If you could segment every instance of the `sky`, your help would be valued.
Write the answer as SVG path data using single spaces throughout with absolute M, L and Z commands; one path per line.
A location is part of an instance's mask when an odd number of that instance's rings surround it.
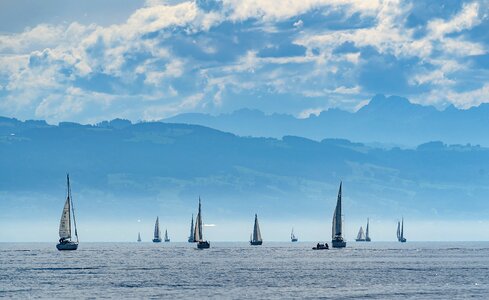
M 214 114 L 226 113 L 243 108 L 259 109 L 267 113 L 286 113 L 302 118 L 330 108 L 355 111 L 376 94 L 397 95 L 409 98 L 412 102 L 443 108 L 451 104 L 464 109 L 489 101 L 489 1 L 428 1 L 284 0 L 279 7 L 276 0 L 224 0 L 174 1 L 152 0 L 65 1 L 5 0 L 0 2 L 0 115 L 22 119 L 44 119 L 52 123 L 63 121 L 94 123 L 107 119 L 124 118 L 134 121 L 163 119 L 180 113 L 199 112 Z

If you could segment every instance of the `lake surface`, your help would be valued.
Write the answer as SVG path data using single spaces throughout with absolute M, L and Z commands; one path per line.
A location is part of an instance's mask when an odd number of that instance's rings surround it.
M 489 243 L 482 242 L 460 243 L 423 242 L 393 243 L 372 242 L 368 243 L 349 242 L 347 249 L 318 251 L 310 250 L 314 243 L 266 243 L 262 246 L 251 247 L 246 243 L 211 243 L 211 249 L 195 250 L 195 244 L 181 243 L 81 243 L 77 252 L 58 252 L 54 243 L 0 243 L 0 297 L 15 298 L 59 298 L 63 297 L 82 298 L 110 297 L 117 298 L 226 298 L 241 299 L 274 298 L 279 299 L 302 298 L 348 299 L 355 298 L 382 299 L 448 299 L 487 298 L 489 294 Z

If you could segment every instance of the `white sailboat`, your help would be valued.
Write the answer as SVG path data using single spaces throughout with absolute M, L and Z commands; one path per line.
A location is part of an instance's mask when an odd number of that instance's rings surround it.
M 170 242 L 170 238 L 168 237 L 168 233 L 166 228 L 165 230 L 165 234 L 164 241 L 166 242 Z
M 369 233 L 369 219 L 367 219 L 366 232 L 365 230 L 366 235 L 365 240 L 366 242 L 370 242 L 371 240 Z
M 154 237 L 153 242 L 156 243 L 160 243 L 162 241 L 161 237 L 161 233 L 159 225 L 159 217 L 157 217 L 155 224 L 154 233 Z
M 73 203 L 71 194 L 71 190 L 69 178 L 69 174 L 67 174 L 67 196 L 60 221 L 59 232 L 59 242 L 56 246 L 58 250 L 76 250 L 78 246 L 79 241 L 77 233 L 76 222 Z M 76 242 L 71 240 L 72 236 L 72 232 L 71 225 L 73 219 L 74 230 Z
M 295 236 L 294 231 L 294 230 L 292 227 L 291 236 L 291 242 L 297 242 L 298 240 L 299 239 Z
M 346 247 L 346 241 L 344 241 L 342 234 L 342 183 L 340 183 L 340 185 L 337 199 L 337 203 L 333 217 L 332 228 L 332 247 L 335 248 L 342 248 Z
M 255 214 L 254 228 L 253 231 L 250 241 L 250 245 L 262 245 L 263 241 L 262 239 L 258 221 L 257 216 L 257 214 Z
M 366 236 L 362 226 L 361 226 L 357 235 L 357 238 L 355 240 L 358 242 L 365 242 L 366 240 Z
M 405 237 L 404 239 L 403 222 L 403 217 L 402 219 L 402 223 L 398 221 L 397 232 L 397 238 L 399 242 L 403 243 L 407 241 Z
M 194 239 L 197 243 L 197 248 L 200 249 L 205 249 L 210 248 L 210 243 L 207 241 L 203 239 L 203 226 L 201 208 L 201 201 L 199 196 L 199 205 L 198 212 L 195 224 L 194 233 Z
M 138 237 L 137 242 L 141 242 L 142 240 L 141 239 L 140 232 L 138 232 Z
M 197 242 L 194 239 L 194 224 L 193 213 L 192 215 L 190 230 L 190 233 L 188 238 L 188 242 L 191 243 Z

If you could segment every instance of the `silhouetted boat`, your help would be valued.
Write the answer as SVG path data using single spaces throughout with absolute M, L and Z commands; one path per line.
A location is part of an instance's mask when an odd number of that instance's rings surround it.
M 366 231 L 364 232 L 366 232 L 366 236 L 365 240 L 366 242 L 370 242 L 371 240 L 369 233 L 369 219 L 367 219 Z
M 192 215 L 190 230 L 190 233 L 188 238 L 188 242 L 191 243 L 197 242 L 194 239 L 194 224 L 193 213 Z
M 210 248 L 210 243 L 207 241 L 203 239 L 203 226 L 201 208 L 201 201 L 199 196 L 199 204 L 198 213 L 195 224 L 194 233 L 194 239 L 197 243 L 197 248 L 200 249 L 205 249 Z
M 254 228 L 253 231 L 250 241 L 250 245 L 262 245 L 263 241 L 262 239 L 258 221 L 257 216 L 257 214 L 255 214 Z
M 155 224 L 154 233 L 154 237 L 153 242 L 156 243 L 160 243 L 162 241 L 161 237 L 161 233 L 159 225 L 159 217 L 157 217 Z
M 137 242 L 141 242 L 141 237 L 139 231 L 138 233 L 138 237 Z
M 164 241 L 166 242 L 170 242 L 170 238 L 168 236 L 167 229 L 165 229 L 165 234 Z
M 403 217 L 402 219 L 402 223 L 398 221 L 397 232 L 397 238 L 399 242 L 403 243 L 407 241 L 405 237 L 404 239 L 403 222 Z
M 346 247 L 346 241 L 344 241 L 342 234 L 342 184 L 340 181 L 340 185 L 338 194 L 337 199 L 337 203 L 333 217 L 332 228 L 332 247 L 335 248 L 342 248 Z
M 76 222 L 73 203 L 69 178 L 69 174 L 67 174 L 67 196 L 60 221 L 59 232 L 59 242 L 56 246 L 58 250 L 76 250 L 78 246 L 79 241 L 77 233 Z M 72 232 L 71 227 L 72 220 L 73 218 L 74 231 L 76 239 L 76 242 L 71 240 L 72 236 Z
M 291 236 L 291 242 L 297 242 L 298 240 L 299 239 L 295 236 L 294 231 L 294 230 L 292 227 Z
M 361 226 L 357 235 L 357 238 L 355 240 L 358 242 L 365 242 L 366 240 L 366 236 L 362 226 Z

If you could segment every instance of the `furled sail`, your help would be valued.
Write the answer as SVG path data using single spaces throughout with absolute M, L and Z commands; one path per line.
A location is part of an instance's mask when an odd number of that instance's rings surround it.
M 253 234 L 252 240 L 253 242 L 257 242 L 262 241 L 262 239 L 261 234 L 257 217 L 257 214 L 255 214 L 255 218 Z
M 342 235 L 342 227 L 341 210 L 342 190 L 342 183 L 340 183 L 340 185 L 337 200 L 337 204 L 334 212 L 332 228 L 332 236 L 333 240 L 336 237 L 341 237 Z
M 62 213 L 61 220 L 60 219 L 59 234 L 60 238 L 64 239 L 68 239 L 71 238 L 71 225 L 70 204 L 70 199 L 71 198 L 67 197 Z

